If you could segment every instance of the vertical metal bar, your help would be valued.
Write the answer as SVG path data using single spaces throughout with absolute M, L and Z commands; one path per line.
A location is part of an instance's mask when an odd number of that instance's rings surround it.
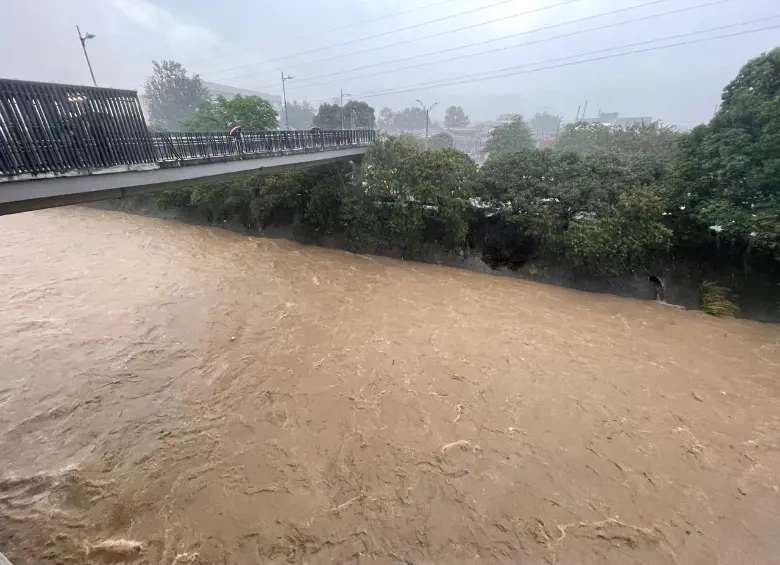
M 64 165 L 62 157 L 59 152 L 54 133 L 46 117 L 45 108 L 48 104 L 45 91 L 41 88 L 36 99 L 31 101 L 31 106 L 41 127 L 41 131 L 44 137 L 45 151 L 51 170 L 60 171 L 64 170 Z
M 81 108 L 86 117 L 85 121 L 87 140 L 94 149 L 95 162 L 92 164 L 97 168 L 101 168 L 110 166 L 111 162 L 106 150 L 102 125 L 99 120 L 98 116 L 93 107 L 93 99 L 90 93 L 85 87 L 80 94 L 83 100 Z
M 117 91 L 110 94 L 107 98 L 107 103 L 112 112 L 114 125 L 118 132 L 115 141 L 115 145 L 119 154 L 122 164 L 127 165 L 139 162 L 139 157 L 136 151 L 136 146 L 131 126 L 125 108 L 123 96 Z
M 53 89 L 51 84 L 45 84 L 43 87 L 45 103 L 41 106 L 48 124 L 52 142 L 54 145 L 55 151 L 60 161 L 60 166 L 61 170 L 65 170 L 72 169 L 73 155 L 68 146 L 62 138 L 61 125 L 62 118 Z
M 139 140 L 139 149 L 142 155 L 142 162 L 147 163 L 151 163 L 156 161 L 156 156 L 151 133 L 147 126 L 137 93 L 129 91 L 128 95 L 130 99 L 130 119 L 134 125 L 133 127 Z
M 10 85 L 4 85 L 0 84 L 1 89 L 0 94 L 0 119 L 3 123 L 3 136 L 8 146 L 8 155 L 14 168 L 12 174 L 18 174 L 29 171 L 27 163 L 18 139 L 12 108 L 13 93 Z
M 123 96 L 121 99 L 125 120 L 128 125 L 128 130 L 131 136 L 133 147 L 133 153 L 138 163 L 143 163 L 148 162 L 144 144 L 144 139 L 141 126 L 145 129 L 145 124 L 140 120 L 138 116 L 134 116 L 134 112 L 137 101 L 137 96 Z
M 54 85 L 53 93 L 58 103 L 59 111 L 62 117 L 59 129 L 67 138 L 66 142 L 73 156 L 70 168 L 77 169 L 89 166 L 90 151 L 83 138 L 83 127 L 81 114 L 76 112 L 71 100 L 68 88 L 58 85 Z
M 86 102 L 86 98 L 83 93 L 83 89 L 74 90 L 67 86 L 63 95 L 67 98 L 67 109 L 72 118 L 71 123 L 73 124 L 74 138 L 82 157 L 82 166 L 90 168 L 98 168 L 100 162 L 99 153 L 96 146 L 91 141 L 90 126 L 88 121 L 89 116 L 84 105 Z
M 118 135 L 118 129 L 109 100 L 111 99 L 107 94 L 96 89 L 88 89 L 86 93 L 89 108 L 96 123 L 96 128 L 91 131 L 101 149 L 101 155 L 106 166 L 115 166 L 123 163 L 124 159 L 116 146 Z
M 22 83 L 17 91 L 18 95 L 14 97 L 14 103 L 13 108 L 16 115 L 21 137 L 25 142 L 27 155 L 30 162 L 31 172 L 48 172 L 49 170 L 43 154 L 40 137 L 29 104 L 29 100 L 32 96 L 30 84 Z

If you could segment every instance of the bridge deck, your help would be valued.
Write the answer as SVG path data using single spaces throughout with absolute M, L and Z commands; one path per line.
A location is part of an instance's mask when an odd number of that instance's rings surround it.
M 207 182 L 225 181 L 247 175 L 269 174 L 293 168 L 318 165 L 342 161 L 360 161 L 368 148 L 361 146 L 317 152 L 304 152 L 244 159 L 233 159 L 220 162 L 202 162 L 190 167 L 184 162 L 179 166 L 169 163 L 165 167 L 158 164 L 126 166 L 121 172 L 114 169 L 95 171 L 91 174 L 50 176 L 15 182 L 0 183 L 0 215 L 23 212 L 44 208 L 118 198 Z

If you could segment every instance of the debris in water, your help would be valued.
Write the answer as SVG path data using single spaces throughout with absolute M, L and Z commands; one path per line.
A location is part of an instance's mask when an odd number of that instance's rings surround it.
M 114 559 L 125 559 L 133 556 L 143 550 L 143 543 L 137 541 L 120 538 L 121 539 L 109 539 L 94 545 L 87 543 L 86 548 L 86 555 L 95 554 L 108 556 Z
M 468 450 L 472 448 L 471 442 L 464 440 L 459 440 L 442 446 L 441 450 L 442 454 L 454 448 L 458 448 L 464 451 Z M 479 449 L 478 447 L 474 449 Z

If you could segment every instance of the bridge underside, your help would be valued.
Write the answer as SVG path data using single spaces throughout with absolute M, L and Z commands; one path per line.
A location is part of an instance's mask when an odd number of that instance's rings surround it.
M 321 152 L 300 153 L 206 163 L 188 163 L 183 166 L 173 163 L 106 171 L 94 171 L 89 174 L 69 176 L 49 176 L 9 182 L 0 182 L 0 215 L 4 215 L 60 206 L 91 202 L 101 200 L 123 198 L 135 195 L 205 183 L 230 180 L 242 177 L 276 173 L 295 168 L 316 166 L 337 162 L 360 162 L 368 147 L 355 147 Z

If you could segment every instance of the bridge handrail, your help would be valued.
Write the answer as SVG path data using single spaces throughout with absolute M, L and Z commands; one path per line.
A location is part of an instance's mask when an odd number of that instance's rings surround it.
M 210 159 L 245 155 L 258 156 L 300 152 L 321 151 L 370 145 L 376 137 L 376 132 L 369 130 L 326 130 L 324 131 L 274 131 L 246 132 L 233 137 L 226 133 L 156 132 L 152 132 L 152 142 L 158 161 L 162 162 L 183 161 L 197 159 Z
M 86 171 L 124 166 L 206 161 L 217 159 L 272 156 L 278 154 L 329 150 L 370 145 L 377 132 L 368 130 L 302 131 L 277 131 L 245 132 L 233 137 L 225 133 L 152 132 L 147 128 L 136 92 L 127 90 L 0 79 L 0 177 L 7 178 L 43 175 L 54 176 L 71 174 L 75 171 Z

